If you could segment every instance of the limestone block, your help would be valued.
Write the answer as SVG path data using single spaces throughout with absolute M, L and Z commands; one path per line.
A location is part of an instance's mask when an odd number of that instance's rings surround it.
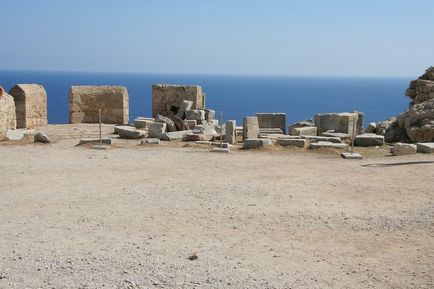
M 336 143 L 320 141 L 320 142 L 315 143 L 311 143 L 310 146 L 311 149 L 348 149 L 349 146 L 347 144 L 341 143 Z
M 286 126 L 287 118 L 286 113 L 257 113 L 254 115 L 258 118 L 258 122 L 259 128 L 280 128 L 285 135 L 287 133 Z
M 169 117 L 174 123 L 177 131 L 190 130 L 189 126 L 180 118 L 176 116 L 173 116 Z
M 283 131 L 279 128 L 260 128 L 259 130 L 260 134 L 282 134 L 283 136 Z
M 215 114 L 216 114 L 214 110 L 207 109 L 203 109 L 205 110 L 205 120 L 210 121 L 215 119 Z
M 42 85 L 34 84 L 17 84 L 10 90 L 9 94 L 14 98 L 16 110 L 17 124 L 17 128 L 28 128 L 30 129 L 41 126 L 47 126 L 47 95 L 45 90 Z
M 317 134 L 317 127 L 313 126 L 311 127 L 302 127 L 294 128 L 291 133 L 292 135 L 297 136 L 303 135 L 316 136 Z
M 296 139 L 280 138 L 282 139 L 277 139 L 277 144 L 281 146 L 293 146 L 303 148 L 307 148 L 309 145 L 309 141 L 305 139 Z
M 98 110 L 102 109 L 102 123 L 119 124 L 127 124 L 129 119 L 129 107 L 128 100 L 129 100 L 127 88 L 120 86 L 71 86 L 69 96 L 69 103 L 70 123 L 99 123 L 99 117 Z
M 243 149 L 261 149 L 269 147 L 273 145 L 273 143 L 271 139 L 264 139 L 252 138 L 248 138 L 250 139 L 246 139 L 243 144 Z
M 434 143 L 418 143 L 417 146 L 417 152 L 420 153 L 434 153 Z
M 405 155 L 417 154 L 417 147 L 415 144 L 399 143 L 395 143 L 391 151 L 392 151 L 392 154 L 396 156 Z
M 384 136 L 380 135 L 379 135 L 368 133 L 365 134 L 357 135 L 354 140 L 354 144 L 355 146 L 364 147 L 381 146 L 384 145 Z
M 38 132 L 40 133 L 35 134 L 34 138 L 34 142 L 49 143 L 50 141 L 50 140 L 47 134 L 42 132 Z
M 136 129 L 133 127 L 118 127 L 118 129 L 117 129 L 119 137 L 123 139 L 137 139 L 142 138 L 145 136 L 145 132 L 142 130 Z
M 288 133 L 292 133 L 292 131 L 294 128 L 305 127 L 311 127 L 315 126 L 313 119 L 309 119 L 301 121 L 292 124 L 288 126 Z
M 208 142 L 213 140 L 214 138 L 214 136 L 213 135 L 201 134 L 188 134 L 183 137 L 183 141 L 208 141 Z
M 236 143 L 236 121 L 234 120 L 230 120 L 226 122 L 225 131 L 226 131 L 225 136 L 225 141 L 230 144 L 232 144 Z
M 193 129 L 197 124 L 197 120 L 186 120 L 187 126 L 190 128 L 188 129 Z
M 369 123 L 369 124 L 365 132 L 368 133 L 375 133 L 377 126 L 378 125 L 374 122 L 373 122 Z
M 155 119 L 157 121 L 155 122 L 166 123 L 167 132 L 173 132 L 177 130 L 175 125 L 174 121 L 167 117 L 161 115 L 157 115 Z
M 257 139 L 259 135 L 259 127 L 258 118 L 255 116 L 248 116 L 243 118 L 243 141 L 244 141 L 250 138 Z
M 162 123 L 156 122 L 152 124 L 148 127 L 148 137 L 151 138 L 159 138 L 162 134 L 166 132 L 166 123 Z
M 160 84 L 152 86 L 152 111 L 154 117 L 159 114 L 166 116 L 172 116 L 177 114 L 181 107 L 182 101 L 192 101 L 193 103 L 191 109 L 203 109 L 205 106 L 205 95 L 202 91 L 202 87 L 198 86 L 175 85 L 165 84 Z
M 134 124 L 135 128 L 140 129 L 146 129 L 148 128 L 150 124 L 154 123 L 154 119 L 147 119 L 137 118 L 134 120 Z
M 333 137 L 319 136 L 307 136 L 301 135 L 303 136 L 299 136 L 303 139 L 306 139 L 310 141 L 311 143 L 314 142 L 327 142 L 338 143 L 342 143 L 342 142 L 341 138 L 337 137 Z
M 363 123 L 362 114 L 357 112 L 345 112 L 343 113 L 331 113 L 319 114 L 315 115 L 315 125 L 318 129 L 318 134 L 320 134 L 327 131 L 332 130 L 336 132 L 345 133 L 352 135 L 354 122 L 355 122 L 355 126 L 357 130 L 355 134 L 360 134 L 363 127 Z
M 192 134 L 192 130 L 184 130 L 186 131 L 181 131 L 167 132 L 160 135 L 160 140 L 167 141 L 178 140 L 183 139 L 186 135 L 191 134 Z
M 188 120 L 196 120 L 199 124 L 203 122 L 205 119 L 205 111 L 203 110 L 187 110 L 185 113 L 187 121 Z
M 1 140 L 5 139 L 7 130 L 10 129 L 15 129 L 16 127 L 16 111 L 15 107 L 14 98 L 5 92 L 4 91 L 2 87 L 0 85 L 0 140 Z
M 191 110 L 193 106 L 193 101 L 183 100 L 180 106 L 176 115 L 178 117 L 182 119 L 186 118 L 185 117 L 185 113 L 187 110 Z

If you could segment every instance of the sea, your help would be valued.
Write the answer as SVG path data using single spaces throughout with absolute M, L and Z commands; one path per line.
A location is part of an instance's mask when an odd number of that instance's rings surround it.
M 283 112 L 287 114 L 288 124 L 298 121 L 313 118 L 316 113 L 358 111 L 365 112 L 365 123 L 381 121 L 398 114 L 407 108 L 410 101 L 404 96 L 404 92 L 412 78 L 398 77 L 330 77 L 308 76 L 266 76 L 169 74 L 110 73 L 35 71 L 12 71 L 0 70 L 0 83 L 8 92 L 16 83 L 33 83 L 42 84 L 47 92 L 48 100 L 48 123 L 53 124 L 68 123 L 68 97 L 70 85 L 115 85 L 126 86 L 129 92 L 130 108 L 130 123 L 138 116 L 152 116 L 152 84 L 168 84 L 201 85 L 206 95 L 206 107 L 215 110 L 218 118 L 222 115 L 223 120 L 235 119 L 239 124 L 245 116 L 253 115 L 258 112 Z

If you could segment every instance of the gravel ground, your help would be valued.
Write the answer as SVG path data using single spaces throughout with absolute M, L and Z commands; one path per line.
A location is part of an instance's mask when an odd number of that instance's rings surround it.
M 156 145 L 137 146 L 137 141 L 116 141 L 112 148 L 106 151 L 93 150 L 88 147 L 76 147 L 79 137 L 96 135 L 96 125 L 57 125 L 44 129 L 55 141 L 47 145 L 22 142 L 0 143 L 0 288 L 333 288 L 434 288 L 434 155 L 419 155 L 400 157 L 370 157 L 363 160 L 343 160 L 333 153 L 302 152 L 282 149 L 268 152 L 235 150 L 229 154 L 212 154 L 207 148 L 176 143 Z M 112 126 L 104 126 L 104 133 L 109 134 Z

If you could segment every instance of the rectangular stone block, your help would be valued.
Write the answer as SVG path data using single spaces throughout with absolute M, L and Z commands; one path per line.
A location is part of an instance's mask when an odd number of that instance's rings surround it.
M 360 134 L 363 129 L 363 113 L 355 112 L 345 112 L 343 113 L 331 113 L 319 114 L 315 115 L 315 125 L 318 129 L 318 134 L 331 130 L 338 133 L 344 133 L 352 135 L 353 131 L 354 124 L 355 122 L 356 134 Z
M 310 146 L 311 149 L 348 149 L 349 146 L 346 144 L 342 143 L 338 143 L 326 142 L 321 141 L 316 143 L 311 143 Z
M 305 136 L 316 136 L 317 134 L 317 127 L 299 127 L 297 128 L 293 128 L 291 134 L 291 135 L 298 136 L 304 135 Z
M 434 153 L 434 143 L 418 143 L 417 146 L 417 152 L 420 153 Z
M 309 145 L 309 141 L 305 139 L 288 139 L 282 138 L 277 140 L 277 144 L 281 146 L 293 146 L 303 148 L 307 148 Z
M 259 134 L 259 129 L 258 118 L 255 116 L 248 116 L 243 118 L 243 141 L 251 138 L 255 139 L 258 138 Z
M 380 135 L 372 134 L 363 134 L 361 135 L 357 135 L 354 140 L 354 144 L 355 146 L 364 147 L 381 146 L 384 145 L 384 136 Z
M 160 84 L 152 86 L 152 111 L 154 117 L 159 114 L 163 115 L 168 117 L 177 115 L 180 110 L 183 101 L 192 101 L 193 103 L 190 109 L 203 109 L 205 106 L 205 95 L 202 91 L 202 87 L 200 86 L 172 85 L 168 84 Z
M 236 121 L 234 120 L 230 120 L 226 122 L 225 129 L 226 133 L 225 134 L 225 141 L 230 144 L 232 144 L 236 143 Z
M 392 154 L 396 156 L 405 155 L 417 154 L 417 147 L 415 144 L 401 143 L 395 143 L 391 151 L 392 151 Z
M 118 86 L 71 86 L 69 96 L 69 105 L 70 123 L 98 123 L 99 119 L 98 110 L 101 109 L 102 113 L 102 123 L 119 124 L 127 124 L 129 119 L 128 91 L 126 87 Z
M 149 125 L 148 130 L 148 137 L 151 138 L 158 138 L 163 134 L 166 132 L 166 123 L 155 122 L 155 123 Z
M 16 127 L 16 112 L 14 100 L 12 96 L 3 91 L 3 89 L 0 85 L 0 140 L 4 140 L 6 138 L 6 134 L 9 128 L 10 129 L 15 129 Z
M 167 132 L 160 135 L 160 140 L 167 141 L 177 140 L 181 140 L 183 138 L 187 135 L 192 133 L 192 130 L 183 130 L 185 131 L 181 131 Z
M 45 90 L 42 85 L 34 84 L 17 84 L 10 90 L 9 94 L 14 97 L 16 112 L 17 124 L 17 128 L 27 128 L 31 129 L 36 127 L 45 126 L 47 125 L 47 95 Z
M 285 135 L 287 132 L 286 127 L 287 118 L 286 113 L 256 113 L 255 115 L 258 119 L 259 128 L 280 128 Z

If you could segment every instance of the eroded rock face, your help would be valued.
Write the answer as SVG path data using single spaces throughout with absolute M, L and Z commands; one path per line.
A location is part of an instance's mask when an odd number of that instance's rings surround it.
M 15 105 L 13 97 L 6 93 L 0 85 L 0 140 L 1 140 L 5 139 L 6 131 L 9 129 L 15 129 L 16 127 L 16 116 Z
M 434 98 L 434 65 L 433 67 L 428 68 L 425 73 L 416 80 L 411 81 L 408 89 L 406 90 L 405 95 L 411 99 L 410 107 L 416 104 L 419 104 Z

